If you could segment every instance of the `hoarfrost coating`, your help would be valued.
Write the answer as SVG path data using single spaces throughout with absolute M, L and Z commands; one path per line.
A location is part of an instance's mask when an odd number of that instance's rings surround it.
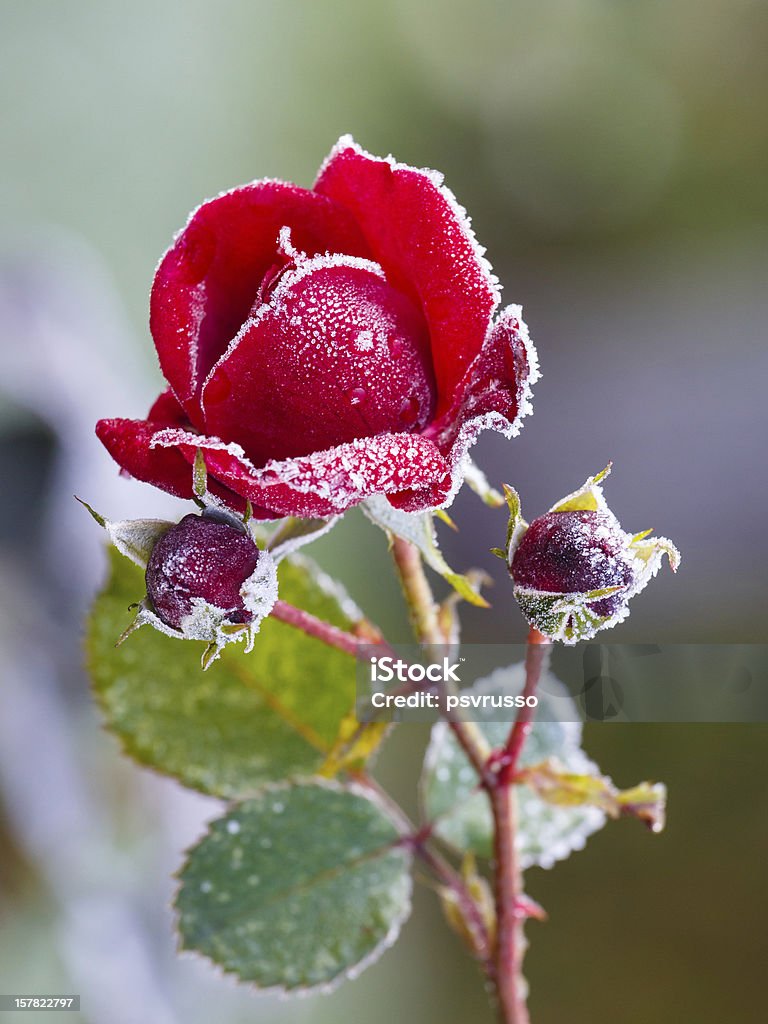
M 190 469 L 199 448 L 205 458 L 211 494 L 238 511 L 251 501 L 255 518 L 329 517 L 377 494 L 405 512 L 447 507 L 463 481 L 467 453 L 480 431 L 489 428 L 513 437 L 530 408 L 531 386 L 539 376 L 536 356 L 517 305 L 498 311 L 501 290 L 460 206 L 437 173 L 373 157 L 344 136 L 326 161 L 312 191 L 274 180 L 257 181 L 220 195 L 198 207 L 159 264 L 152 292 L 150 323 L 160 362 L 169 385 L 144 420 L 102 419 L 96 433 L 124 471 L 179 496 L 191 497 Z

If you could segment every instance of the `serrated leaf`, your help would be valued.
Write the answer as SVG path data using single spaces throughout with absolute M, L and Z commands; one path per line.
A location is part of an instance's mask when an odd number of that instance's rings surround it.
M 426 817 L 435 821 L 435 834 L 457 849 L 488 857 L 492 855 L 492 818 L 486 794 L 478 790 L 475 773 L 445 723 L 441 722 L 433 727 L 421 782 L 422 803 Z M 523 868 L 535 865 L 549 867 L 585 845 L 586 838 L 605 824 L 605 813 L 591 806 L 564 807 L 549 805 L 527 786 L 516 786 L 515 791 L 518 815 L 517 847 Z M 588 774 L 596 769 L 580 748 L 581 730 L 577 709 L 564 686 L 549 673 L 540 684 L 539 703 L 533 724 L 522 751 L 521 765 L 532 765 L 553 756 L 575 773 Z M 524 665 L 515 665 L 497 671 L 474 685 L 471 692 L 501 696 L 521 694 L 524 683 Z M 511 727 L 510 721 L 492 721 L 493 709 L 473 711 L 474 722 L 492 748 L 503 745 Z
M 393 508 L 384 495 L 375 495 L 362 503 L 361 507 L 368 518 L 387 533 L 389 537 L 397 536 L 415 545 L 428 565 L 441 576 L 468 602 L 480 607 L 488 607 L 488 603 L 477 591 L 468 576 L 454 572 L 447 563 L 439 548 L 432 514 L 428 512 L 418 513 L 409 513 Z
M 108 583 L 94 604 L 87 628 L 88 663 L 96 694 L 110 727 L 132 757 L 196 789 L 225 798 L 240 798 L 266 782 L 316 772 L 332 751 L 342 723 L 355 702 L 355 666 L 352 658 L 274 619 L 264 620 L 252 652 L 246 655 L 239 645 L 229 645 L 206 673 L 199 666 L 204 643 L 174 639 L 147 627 L 132 634 L 117 650 L 113 645 L 132 617 L 127 607 L 145 592 L 141 571 L 110 549 L 111 574 Z M 279 569 L 281 597 L 340 627 L 349 628 L 350 622 L 337 597 L 321 587 L 308 564 L 284 560 Z
M 329 986 L 361 971 L 391 945 L 410 911 L 411 855 L 400 839 L 397 827 L 379 804 L 358 788 L 309 782 L 267 788 L 211 825 L 208 834 L 190 852 L 180 875 L 181 884 L 176 899 L 182 948 L 201 952 L 224 969 L 257 986 L 292 991 Z

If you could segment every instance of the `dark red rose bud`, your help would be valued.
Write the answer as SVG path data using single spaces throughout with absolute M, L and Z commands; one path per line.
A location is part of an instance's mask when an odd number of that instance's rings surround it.
M 200 515 L 187 515 L 159 539 L 152 550 L 146 569 L 147 595 L 156 614 L 163 623 L 175 629 L 184 630 L 184 620 L 194 613 L 196 599 L 226 612 L 226 621 L 235 624 L 248 624 L 254 617 L 245 606 L 241 591 L 243 585 L 253 574 L 259 560 L 259 551 L 249 532 L 232 517 L 209 510 Z
M 673 570 L 678 567 L 680 556 L 674 545 L 666 538 L 650 536 L 650 529 L 634 535 L 625 532 L 605 501 L 601 484 L 610 471 L 610 464 L 601 473 L 589 478 L 580 489 L 567 496 L 529 525 L 523 520 L 519 496 L 512 487 L 504 487 L 510 512 L 506 548 L 494 550 L 505 559 L 514 583 L 515 597 L 529 624 L 545 636 L 569 644 L 590 639 L 600 630 L 614 626 L 629 614 L 629 601 L 640 592 L 657 572 L 665 553 Z
M 583 594 L 612 587 L 621 587 L 622 591 L 587 603 L 588 608 L 601 618 L 612 616 L 625 600 L 623 593 L 634 581 L 634 571 L 626 552 L 627 538 L 612 516 L 603 512 L 582 510 L 576 511 L 550 512 L 534 520 L 524 535 L 513 557 L 510 571 L 517 586 L 546 593 Z

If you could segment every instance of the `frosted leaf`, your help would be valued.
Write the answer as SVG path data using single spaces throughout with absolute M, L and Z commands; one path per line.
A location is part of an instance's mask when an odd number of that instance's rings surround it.
M 396 536 L 408 541 L 416 546 L 428 565 L 439 574 L 467 601 L 478 606 L 487 607 L 487 603 L 478 592 L 468 576 L 454 572 L 446 562 L 439 548 L 432 512 L 409 513 L 396 509 L 381 495 L 376 495 L 364 501 L 361 507 L 366 516 L 390 536 Z
M 446 723 L 441 721 L 433 727 L 421 781 L 421 798 L 426 817 L 435 822 L 435 832 L 443 840 L 459 850 L 468 850 L 483 856 L 492 856 L 493 823 L 487 797 L 478 787 L 476 776 Z M 517 846 L 523 868 L 534 865 L 548 867 L 584 846 L 588 837 L 604 825 L 606 818 L 603 810 L 590 806 L 567 807 L 548 804 L 531 788 L 519 785 L 515 787 L 518 816 Z M 533 766 L 553 756 L 569 770 L 580 775 L 595 774 L 597 769 L 580 747 L 582 728 L 576 707 L 566 688 L 550 672 L 541 680 L 537 713 L 521 754 L 521 766 Z M 524 665 L 518 664 L 500 669 L 474 684 L 471 693 L 498 696 L 521 694 L 525 679 Z M 505 743 L 512 723 L 491 720 L 494 710 L 486 708 L 472 714 L 490 747 L 499 747 Z
M 175 901 L 182 947 L 204 954 L 225 971 L 261 989 L 289 992 L 329 991 L 347 978 L 355 977 L 392 945 L 410 911 L 412 854 L 385 806 L 363 789 L 317 779 L 262 788 L 212 824 L 205 836 L 187 855 Z M 250 870 L 245 887 L 238 873 L 240 863 L 247 863 Z

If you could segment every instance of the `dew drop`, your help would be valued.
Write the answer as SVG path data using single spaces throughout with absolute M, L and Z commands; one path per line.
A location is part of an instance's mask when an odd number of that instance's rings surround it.
M 186 285 L 194 285 L 198 283 L 204 278 L 212 263 L 216 249 L 216 236 L 208 226 L 193 222 L 188 227 L 182 236 L 177 246 L 178 260 L 178 270 Z
M 227 823 L 226 829 L 229 833 L 234 835 L 240 833 L 240 824 L 236 820 L 232 820 Z
M 365 389 L 361 387 L 354 387 L 347 392 L 347 396 L 351 405 L 354 406 L 358 405 L 364 401 L 367 396 L 367 393 Z
M 418 419 L 420 411 L 419 402 L 415 396 L 410 396 L 405 402 L 399 415 L 400 422 L 408 428 L 414 425 Z
M 388 344 L 390 355 L 396 359 L 401 355 L 404 347 L 402 338 L 396 335 L 388 339 Z
M 228 398 L 232 390 L 232 384 L 230 378 L 222 371 L 218 370 L 209 381 L 205 389 L 205 399 L 207 405 L 216 404 L 223 402 Z
M 199 887 L 201 892 L 206 894 L 212 892 L 212 885 L 210 881 L 202 881 Z

